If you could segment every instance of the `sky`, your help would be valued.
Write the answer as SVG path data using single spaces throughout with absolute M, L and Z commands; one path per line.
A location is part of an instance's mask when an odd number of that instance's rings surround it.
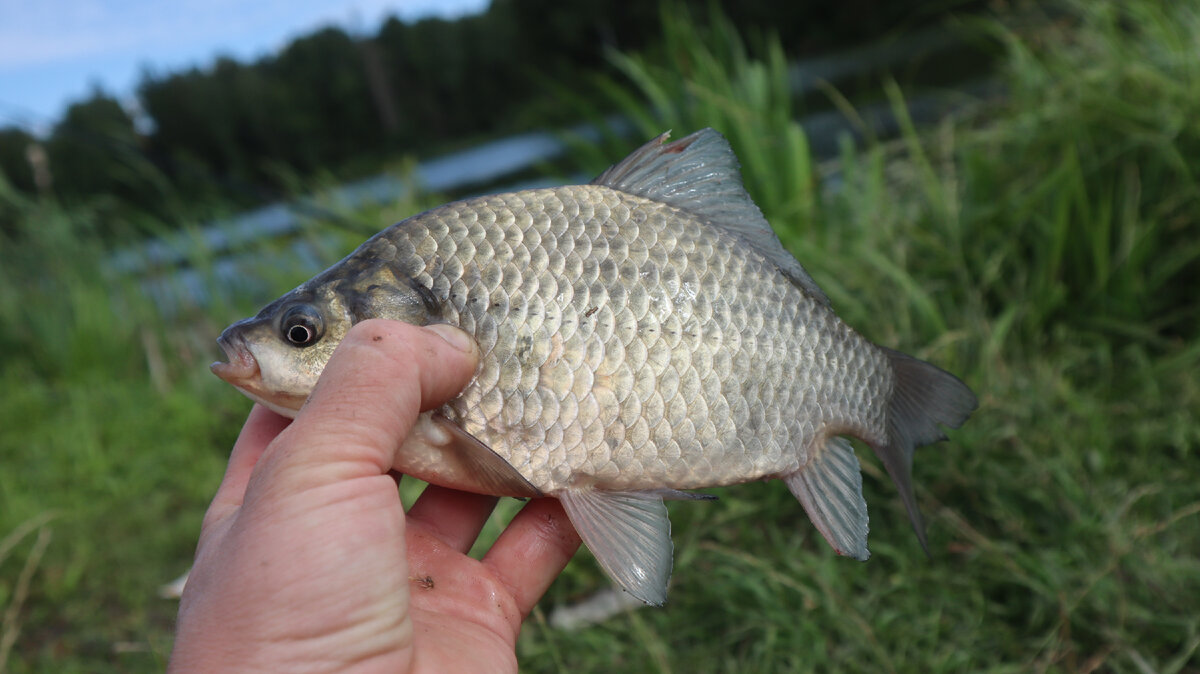
M 38 133 L 46 133 L 71 102 L 87 99 L 97 84 L 108 94 L 129 101 L 145 69 L 159 74 L 210 64 L 219 54 L 248 61 L 278 51 L 292 39 L 333 23 L 352 33 L 373 34 L 385 18 L 393 14 L 405 21 L 431 16 L 449 18 L 484 11 L 488 0 L 0 0 L 0 127 L 16 125 Z

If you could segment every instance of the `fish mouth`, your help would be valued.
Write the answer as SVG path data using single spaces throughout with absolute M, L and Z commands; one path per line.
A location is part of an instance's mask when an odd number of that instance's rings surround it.
M 307 397 L 269 390 L 264 384 L 260 365 L 241 335 L 232 334 L 227 330 L 216 340 L 226 354 L 227 362 L 215 362 L 210 365 L 210 370 L 217 376 L 233 386 L 250 399 L 287 418 L 294 418 Z
M 210 365 L 210 370 L 223 380 L 241 389 L 258 378 L 260 371 L 258 362 L 242 338 L 229 335 L 227 331 L 216 340 L 226 355 L 227 362 L 215 362 Z

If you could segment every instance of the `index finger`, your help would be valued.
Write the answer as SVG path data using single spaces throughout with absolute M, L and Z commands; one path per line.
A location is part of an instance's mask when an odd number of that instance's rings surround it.
M 233 448 L 225 474 L 205 518 L 206 524 L 211 520 L 219 520 L 242 504 L 249 479 L 254 467 L 271 441 L 292 421 L 258 404 L 254 404 Z

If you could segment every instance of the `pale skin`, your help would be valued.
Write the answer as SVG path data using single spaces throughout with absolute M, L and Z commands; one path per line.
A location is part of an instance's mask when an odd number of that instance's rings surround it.
M 394 455 L 421 411 L 435 408 L 456 396 L 474 374 L 479 352 L 466 335 L 450 327 L 420 328 L 392 321 L 371 320 L 356 325 L 337 348 L 312 395 L 293 422 L 255 405 L 233 450 L 228 469 L 202 525 L 195 564 L 181 602 L 170 672 L 516 672 L 515 646 L 522 622 L 581 543 L 557 499 L 530 500 L 481 561 L 466 556 L 497 499 L 431 486 L 405 515 L 391 470 Z

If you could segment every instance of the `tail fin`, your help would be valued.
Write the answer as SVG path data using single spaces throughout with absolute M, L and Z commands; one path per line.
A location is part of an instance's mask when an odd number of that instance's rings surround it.
M 923 521 L 917 506 L 912 484 L 912 463 L 914 451 L 916 447 L 947 439 L 937 424 L 958 428 L 977 406 L 977 399 L 970 389 L 955 376 L 930 364 L 897 351 L 881 347 L 888 357 L 895 374 L 895 382 L 888 409 L 888 439 L 885 445 L 872 447 L 897 485 L 919 540 L 928 555 L 928 548 Z

